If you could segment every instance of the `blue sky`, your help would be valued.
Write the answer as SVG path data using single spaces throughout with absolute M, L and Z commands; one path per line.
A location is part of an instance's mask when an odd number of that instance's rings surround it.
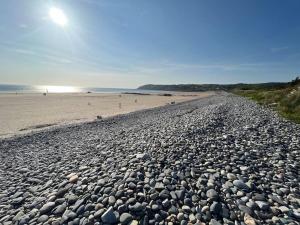
M 189 0 L 185 1 L 173 0 L 76 0 L 44 1 L 36 0 L 10 0 L 1 2 L 0 11 L 0 83 L 113 87 L 136 87 L 143 84 L 154 83 L 159 84 L 193 83 L 222 83 L 284 81 L 290 80 L 300 73 L 300 0 L 294 0 Z M 49 17 L 49 10 L 52 6 L 61 9 L 69 20 L 67 26 L 62 27 L 54 23 Z

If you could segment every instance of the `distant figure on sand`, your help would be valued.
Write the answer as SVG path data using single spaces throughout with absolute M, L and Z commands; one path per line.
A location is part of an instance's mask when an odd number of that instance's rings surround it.
M 45 93 L 42 94 L 45 96 L 48 94 L 48 89 L 47 88 Z

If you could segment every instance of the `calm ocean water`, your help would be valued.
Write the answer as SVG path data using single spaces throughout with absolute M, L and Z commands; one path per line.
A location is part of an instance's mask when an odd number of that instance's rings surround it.
M 0 93 L 46 93 L 44 92 L 52 93 L 84 93 L 88 92 L 97 93 L 121 93 L 126 92 L 145 93 L 156 93 L 159 91 L 140 90 L 138 89 L 131 89 L 109 88 L 86 88 L 70 86 L 40 86 L 20 85 L 0 84 Z

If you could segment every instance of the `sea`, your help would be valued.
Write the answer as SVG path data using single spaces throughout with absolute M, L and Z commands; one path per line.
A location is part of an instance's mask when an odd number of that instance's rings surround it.
M 0 93 L 14 93 L 18 94 L 25 93 L 126 93 L 124 92 L 133 93 L 160 93 L 165 91 L 159 91 L 145 90 L 137 89 L 115 88 L 110 88 L 90 87 L 86 87 L 66 86 L 62 86 L 40 85 L 24 85 L 4 84 L 0 84 Z

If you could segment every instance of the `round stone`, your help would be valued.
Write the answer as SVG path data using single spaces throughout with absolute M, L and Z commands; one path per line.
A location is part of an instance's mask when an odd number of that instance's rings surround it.
M 206 193 L 206 196 L 211 199 L 217 199 L 219 196 L 217 192 L 213 189 L 209 189 Z
M 133 218 L 131 214 L 127 213 L 123 213 L 122 215 L 121 213 L 120 219 L 120 223 L 124 225 L 129 224 L 132 220 Z
M 41 207 L 43 208 L 40 208 L 40 214 L 44 214 L 47 213 L 52 210 L 55 206 L 55 202 L 49 202 L 45 204 Z
M 77 182 L 79 178 L 78 175 L 74 175 L 70 177 L 69 180 L 70 183 L 76 183 Z

